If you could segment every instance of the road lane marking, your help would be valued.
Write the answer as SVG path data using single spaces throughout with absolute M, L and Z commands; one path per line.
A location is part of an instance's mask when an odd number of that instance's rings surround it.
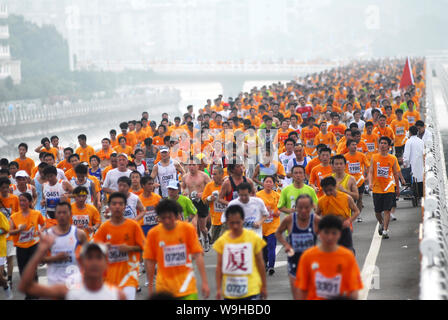
M 379 252 L 381 245 L 382 236 L 379 235 L 378 230 L 379 224 L 378 222 L 375 228 L 373 236 L 369 251 L 366 257 L 362 270 L 361 275 L 363 283 L 363 288 L 359 294 L 359 300 L 367 300 L 367 299 L 372 282 L 374 272 L 376 268 L 376 262 Z

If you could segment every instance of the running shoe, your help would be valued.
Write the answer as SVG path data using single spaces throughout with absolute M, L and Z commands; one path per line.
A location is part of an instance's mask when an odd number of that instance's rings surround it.
M 383 229 L 384 231 L 383 227 L 383 226 L 384 225 L 380 224 L 378 230 L 379 235 L 382 236 L 383 234 Z
M 273 268 L 269 268 L 268 271 L 269 276 L 271 276 L 275 274 L 275 269 Z
M 10 287 L 9 286 L 6 288 L 4 288 L 5 296 L 5 300 L 12 300 L 14 296 L 13 297 L 13 293 Z
M 137 293 L 141 292 L 141 290 L 142 290 L 140 286 L 138 286 L 136 290 Z
M 363 222 L 363 220 L 360 216 L 359 218 L 358 216 L 357 221 L 359 223 Z
M 391 215 L 392 221 L 396 221 L 397 219 L 394 214 L 391 213 Z
M 389 239 L 389 233 L 388 235 L 389 231 L 388 230 L 384 230 L 382 233 L 383 238 L 385 239 Z

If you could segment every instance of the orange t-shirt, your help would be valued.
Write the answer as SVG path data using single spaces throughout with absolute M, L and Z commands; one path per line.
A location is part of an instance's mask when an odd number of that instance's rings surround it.
M 344 136 L 345 132 L 345 130 L 348 128 L 345 125 L 340 123 L 341 124 L 336 125 L 330 124 L 328 127 L 328 131 L 334 133 L 336 136 L 336 133 L 338 133 L 342 136 Z
M 346 168 L 346 172 L 354 177 L 356 181 L 358 188 L 363 184 L 365 180 L 364 173 L 366 173 L 366 169 L 368 168 L 370 164 L 365 153 L 360 152 L 356 152 L 354 156 L 349 153 L 343 154 L 347 162 Z
M 294 131 L 295 130 L 288 128 L 285 133 L 281 127 L 278 131 L 278 141 L 279 145 L 283 145 L 285 140 L 288 138 L 289 133 Z
M 296 277 L 295 287 L 307 292 L 306 300 L 319 300 L 330 299 L 337 296 L 346 295 L 354 291 L 361 290 L 363 286 L 359 268 L 355 258 L 353 252 L 341 246 L 334 252 L 324 252 L 318 246 L 314 246 L 303 253 L 300 259 Z
M 84 209 L 79 209 L 75 202 L 71 204 L 72 212 L 72 216 L 71 221 L 73 225 L 79 228 L 84 231 L 87 235 L 89 240 L 92 238 L 93 234 L 90 234 L 86 229 L 87 227 L 91 227 L 101 222 L 101 217 L 99 212 L 95 206 L 88 204 L 85 205 Z
M 126 145 L 125 149 L 124 147 L 123 149 L 121 145 L 117 145 L 119 146 L 114 147 L 114 152 L 115 150 L 118 154 L 123 153 L 124 153 L 129 156 L 133 153 L 133 150 L 131 146 L 127 145 Z
M 27 217 L 24 217 L 22 211 L 17 212 L 12 214 L 10 218 L 11 229 L 16 229 L 23 224 L 27 227 L 24 230 L 17 234 L 11 237 L 13 241 L 15 247 L 26 248 L 36 245 L 39 241 L 39 226 L 43 226 L 45 223 L 45 219 L 39 211 L 30 209 Z
M 319 165 L 312 169 L 310 177 L 309 183 L 319 188 L 319 191 L 317 192 L 317 196 L 320 197 L 324 195 L 324 193 L 322 189 L 320 184 L 322 179 L 328 176 L 332 173 L 332 169 L 330 165 L 329 165 L 325 167 L 321 164 L 319 164 Z
M 108 256 L 108 266 L 105 281 L 120 288 L 131 286 L 137 288 L 139 284 L 138 272 L 140 256 L 140 252 L 134 251 L 125 253 L 118 251 L 118 246 L 122 245 L 137 246 L 143 250 L 145 243 L 143 232 L 139 224 L 135 221 L 131 219 L 125 219 L 121 225 L 117 226 L 112 224 L 110 220 L 103 223 L 95 234 L 94 239 L 95 242 L 103 243 L 109 245 Z
M 217 200 L 209 203 L 211 220 L 211 224 L 214 225 L 222 225 L 221 218 L 221 217 L 224 212 L 227 206 L 220 204 Z M 220 192 L 222 185 L 216 186 L 214 181 L 210 181 L 205 187 L 203 191 L 202 198 L 203 201 L 206 201 L 207 197 L 211 196 L 214 191 L 216 191 Z
M 105 159 L 109 160 L 111 155 L 114 151 L 113 147 L 111 148 L 108 149 L 110 150 L 105 151 L 102 149 L 97 152 L 96 151 L 96 155 L 100 158 L 101 161 L 107 160 Z
M 407 141 L 406 134 L 409 129 L 410 125 L 408 121 L 409 120 L 403 119 L 401 121 L 395 120 L 391 123 L 390 127 L 393 131 L 395 135 L 395 139 L 394 144 L 397 148 L 398 147 L 405 145 L 406 141 Z
M 153 145 L 158 146 L 160 146 L 164 145 L 164 140 L 163 142 L 164 137 L 157 136 L 153 138 Z
M 258 198 L 262 199 L 269 213 L 269 215 L 263 223 L 262 228 L 263 236 L 268 236 L 275 233 L 280 224 L 280 216 L 274 218 L 274 213 L 278 213 L 278 208 L 277 206 L 280 198 L 280 194 L 274 190 L 269 194 L 265 192 L 265 189 L 260 191 L 255 194 Z
M 139 131 L 140 132 L 135 131 L 135 135 L 136 137 L 137 143 L 140 143 L 144 141 L 146 137 L 146 131 L 144 131 L 143 129 Z
M 30 158 L 26 158 L 23 160 L 19 158 L 13 160 L 19 164 L 19 170 L 23 170 L 25 171 L 31 176 L 32 171 L 35 166 L 35 162 Z
M 64 173 L 70 169 L 72 169 L 72 165 L 65 159 L 63 160 L 62 161 L 58 163 L 57 168 L 58 168 L 64 171 Z
M 339 216 L 344 220 L 351 217 L 351 210 L 349 206 L 348 194 L 336 190 L 336 196 L 329 196 L 325 194 L 318 198 L 318 206 L 321 212 L 322 216 L 333 214 L 334 215 Z
M 55 159 L 56 162 L 58 158 L 58 149 L 53 147 L 52 146 L 49 150 L 44 147 L 40 150 L 40 153 L 44 152 L 48 153 L 53 154 L 53 155 Z
M 409 123 L 410 127 L 411 126 L 415 125 L 416 121 L 421 120 L 420 114 L 419 112 L 415 110 L 411 112 L 409 110 L 405 112 L 403 116 L 403 119 L 406 119 Z
M 373 193 L 378 193 L 382 194 L 387 193 L 391 193 L 395 192 L 395 183 L 393 169 L 394 164 L 399 168 L 398 160 L 395 156 L 390 154 L 383 156 L 379 153 L 372 155 L 371 165 L 373 165 Z
M 114 140 L 111 139 L 111 148 L 115 147 L 115 146 L 119 145 L 118 139 L 117 138 Z
M 395 136 L 393 131 L 391 128 L 387 127 L 382 128 L 378 126 L 373 131 L 373 133 L 377 134 L 379 137 L 383 137 L 384 136 L 388 137 L 393 141 L 395 140 Z
M 171 230 L 167 230 L 160 224 L 150 230 L 147 236 L 143 258 L 146 260 L 153 260 L 157 262 L 156 288 L 157 292 L 168 292 L 177 297 L 182 297 L 197 293 L 196 281 L 191 263 L 190 255 L 204 252 L 199 242 L 196 229 L 189 223 L 177 220 L 175 228 Z
M 135 133 L 133 132 L 129 132 L 125 135 L 122 134 L 122 133 L 117 136 L 118 146 L 119 144 L 119 140 L 121 137 L 125 137 L 126 139 L 126 144 L 131 147 L 133 148 L 137 143 L 137 139 Z
M 143 193 L 139 195 L 139 198 L 145 208 L 145 215 L 139 222 L 140 225 L 156 225 L 158 222 L 158 218 L 155 211 L 155 208 L 161 200 L 161 196 L 153 192 L 152 192 L 149 198 L 143 196 Z
M 311 174 L 312 169 L 317 166 L 321 164 L 321 162 L 319 158 L 317 157 L 315 158 L 314 158 L 308 162 L 306 168 L 305 166 L 305 171 L 306 175 L 310 176 Z
M 337 141 L 336 137 L 334 133 L 328 131 L 325 135 L 321 132 L 315 137 L 314 144 L 316 146 L 320 144 L 326 144 L 328 148 L 333 149 L 336 147 Z
M 95 152 L 92 146 L 86 146 L 86 148 L 79 147 L 76 149 L 76 153 L 80 156 L 80 161 L 89 163 L 90 157 L 93 155 L 95 155 Z
M 306 127 L 302 129 L 301 135 L 301 139 L 305 147 L 305 154 L 312 157 L 316 155 L 317 153 L 314 143 L 315 137 L 319 134 L 320 130 L 316 127 L 314 127 L 311 129 L 308 127 Z

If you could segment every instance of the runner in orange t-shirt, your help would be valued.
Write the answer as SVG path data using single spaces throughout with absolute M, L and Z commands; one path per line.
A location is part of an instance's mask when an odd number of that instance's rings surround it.
M 144 236 L 140 226 L 135 220 L 124 218 L 124 213 L 126 206 L 126 196 L 121 193 L 113 193 L 109 198 L 108 204 L 111 215 L 111 219 L 102 224 L 94 236 L 94 242 L 107 244 L 109 248 L 108 253 L 108 263 L 109 265 L 105 279 L 109 283 L 122 289 L 126 295 L 128 300 L 134 300 L 139 281 L 138 275 L 139 271 L 139 263 L 141 252 L 144 247 Z
M 28 150 L 28 145 L 25 143 L 20 143 L 18 147 L 19 154 L 19 158 L 13 160 L 19 164 L 19 170 L 23 170 L 25 171 L 31 176 L 32 171 L 35 166 L 35 162 L 30 158 L 26 157 L 26 154 Z
M 143 258 L 145 259 L 145 264 L 147 272 L 148 286 L 148 294 L 152 295 L 154 291 L 154 278 L 155 268 L 157 264 L 156 288 L 157 292 L 167 292 L 179 299 L 186 300 L 198 300 L 195 276 L 191 258 L 196 262 L 202 281 L 202 295 L 206 300 L 210 293 L 205 268 L 202 248 L 195 229 L 190 223 L 181 221 L 182 214 L 179 210 L 179 206 L 175 201 L 166 199 L 160 202 L 156 209 L 160 224 L 155 227 L 148 232 Z
M 336 136 L 335 136 L 333 132 L 328 132 L 327 127 L 327 123 L 325 122 L 321 122 L 319 126 L 320 126 L 320 133 L 316 136 L 314 141 L 314 145 L 324 144 L 329 148 L 332 150 L 335 150 L 337 142 Z
M 139 198 L 145 210 L 139 214 L 136 218 L 142 228 L 145 237 L 149 231 L 159 223 L 157 215 L 155 209 L 158 204 L 162 199 L 160 195 L 154 193 L 154 179 L 149 176 L 145 176 L 141 178 L 141 184 L 143 191 L 139 196 Z
M 353 252 L 337 244 L 341 236 L 342 228 L 342 221 L 338 218 L 332 215 L 327 215 L 318 224 L 320 244 L 305 251 L 300 258 L 296 278 L 295 286 L 298 290 L 297 298 L 300 300 L 317 300 L 332 299 L 345 296 L 347 298 L 356 300 L 358 297 L 358 293 L 363 287 L 360 271 Z
M 211 244 L 215 242 L 222 234 L 224 231 L 224 227 L 221 221 L 221 217 L 225 210 L 226 206 L 218 202 L 218 195 L 221 190 L 224 176 L 224 169 L 220 166 L 214 166 L 212 175 L 213 181 L 211 181 L 206 185 L 202 194 L 202 200 L 208 204 L 210 209 L 211 225 Z
M 306 155 L 311 156 L 309 157 L 314 157 L 317 155 L 316 148 L 315 143 L 314 145 L 315 138 L 320 131 L 314 124 L 315 120 L 314 117 L 309 117 L 307 121 L 308 121 L 308 126 L 304 127 L 301 132 L 301 138 L 303 145 L 304 143 Z
M 332 173 L 332 169 L 330 165 L 331 150 L 328 148 L 322 148 L 319 152 L 319 158 L 321 163 L 312 169 L 309 181 L 309 185 L 314 188 L 318 197 L 321 197 L 324 193 L 322 189 L 320 184 L 321 180 Z

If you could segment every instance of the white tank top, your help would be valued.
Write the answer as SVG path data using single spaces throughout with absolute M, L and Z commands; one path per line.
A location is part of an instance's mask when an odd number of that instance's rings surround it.
M 84 284 L 80 284 L 80 285 L 74 288 L 70 288 L 65 298 L 67 300 L 119 300 L 119 292 L 117 288 L 103 283 L 103 287 L 99 291 L 93 292 L 85 288 Z
M 20 194 L 25 193 L 27 193 L 31 195 L 32 197 L 33 195 L 32 191 L 31 186 L 30 184 L 26 184 L 27 189 L 26 190 L 25 192 L 18 191 L 20 190 L 18 189 L 17 185 L 13 185 L 12 187 L 13 191 L 13 194 L 17 196 L 20 196 Z
M 74 188 L 79 187 L 77 186 L 82 186 L 86 188 L 87 188 L 88 192 L 86 203 L 92 205 L 93 205 L 93 191 L 95 187 L 94 182 L 88 178 L 86 178 L 86 180 L 84 184 L 80 184 L 78 183 L 76 178 L 74 176 L 70 181 L 71 186 Z M 72 204 L 74 201 L 75 200 L 72 200 Z
M 125 218 L 134 219 L 137 215 L 137 205 L 139 198 L 139 197 L 132 193 L 130 193 L 128 199 L 127 197 L 127 202 L 125 210 L 124 215 Z
M 50 186 L 49 182 L 44 183 L 43 188 L 43 194 L 46 200 L 46 201 L 45 205 L 47 209 L 46 212 L 48 217 L 52 219 L 55 219 L 54 215 L 56 206 L 60 201 L 65 192 L 61 182 L 64 180 L 59 180 L 54 186 Z
M 48 230 L 48 234 L 55 236 L 55 241 L 50 250 L 51 256 L 54 256 L 62 252 L 67 253 L 69 257 L 66 261 L 62 261 L 50 263 L 48 263 L 47 272 L 48 284 L 52 285 L 55 284 L 65 284 L 67 279 L 79 271 L 78 264 L 76 258 L 75 251 L 78 245 L 77 233 L 77 229 L 75 226 L 71 226 L 69 232 L 63 235 L 58 235 L 54 232 L 52 228 Z
M 172 159 L 170 159 L 168 166 L 162 166 L 162 163 L 160 162 L 157 164 L 158 168 L 158 178 L 160 186 L 161 191 L 160 195 L 164 198 L 168 197 L 168 194 L 167 187 L 170 180 L 177 180 L 177 172 L 176 168 Z

